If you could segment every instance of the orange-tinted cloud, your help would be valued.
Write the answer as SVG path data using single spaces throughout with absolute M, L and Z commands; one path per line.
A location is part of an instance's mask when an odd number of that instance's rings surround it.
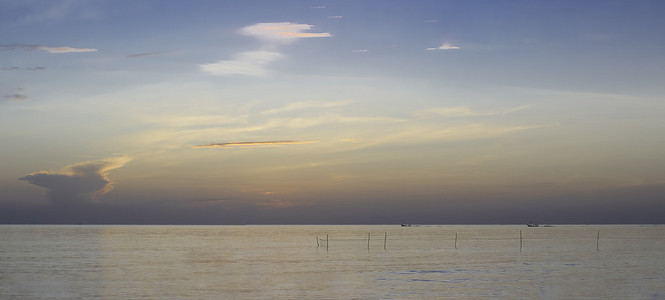
M 193 148 L 240 148 L 263 147 L 279 147 L 285 145 L 305 144 L 314 143 L 318 143 L 318 141 L 259 141 L 255 142 L 236 142 L 218 143 L 214 143 L 206 145 L 201 145 Z
M 111 170 L 119 168 L 128 163 L 132 159 L 127 156 L 121 156 L 95 161 L 91 161 L 74 164 L 66 167 L 61 172 L 53 172 L 41 171 L 30 174 L 19 179 L 44 188 L 49 190 L 47 195 L 54 205 L 70 205 L 79 204 L 92 201 L 96 201 L 103 195 L 113 189 L 112 181 L 109 179 L 108 174 Z
M 300 24 L 288 22 L 280 22 L 278 23 L 259 23 L 245 27 L 241 31 L 242 33 L 249 36 L 253 36 L 261 40 L 271 42 L 288 42 L 302 38 L 327 37 L 331 37 L 330 33 L 309 33 L 303 31 L 310 30 L 314 25 L 304 24 Z

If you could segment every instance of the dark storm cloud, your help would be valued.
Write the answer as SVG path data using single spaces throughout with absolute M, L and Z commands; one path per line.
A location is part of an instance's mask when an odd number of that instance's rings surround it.
M 47 196 L 54 205 L 72 205 L 97 201 L 99 197 L 113 189 L 112 183 L 108 177 L 108 171 L 124 166 L 129 161 L 129 157 L 118 157 L 98 161 L 84 162 L 68 166 L 62 171 L 57 173 L 42 171 L 33 173 L 18 179 L 48 189 Z

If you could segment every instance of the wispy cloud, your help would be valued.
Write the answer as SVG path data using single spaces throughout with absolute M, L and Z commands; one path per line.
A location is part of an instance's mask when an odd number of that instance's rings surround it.
M 445 43 L 438 47 L 429 48 L 425 49 L 429 51 L 438 50 L 458 50 L 462 48 L 458 46 L 453 46 L 453 45 L 449 43 Z
M 3 97 L 2 100 L 9 101 L 20 101 L 25 100 L 29 97 L 23 93 L 26 90 L 22 88 L 16 88 L 15 90 L 14 88 L 14 93 Z
M 40 66 L 30 67 L 25 67 L 11 66 L 9 67 L 4 67 L 0 68 L 0 70 L 7 71 L 18 71 L 22 70 L 35 71 L 39 71 L 44 70 L 47 68 L 45 67 Z
M 266 51 L 251 51 L 238 54 L 233 60 L 221 60 L 215 63 L 205 64 L 200 66 L 202 70 L 210 73 L 214 75 L 236 75 L 259 76 L 266 76 L 270 71 L 264 67 L 272 62 L 282 59 L 284 57 L 281 53 Z
M 261 114 L 267 115 L 304 109 L 315 108 L 329 108 L 345 106 L 351 103 L 351 101 L 345 100 L 340 101 L 326 102 L 299 102 L 291 103 L 285 106 L 280 108 L 272 109 L 261 112 Z
M 6 67 L 0 68 L 1 70 L 8 71 L 17 71 L 21 70 L 34 71 L 39 71 L 44 70 L 47 68 L 45 67 L 40 66 L 30 67 L 24 67 L 12 66 L 10 67 Z
M 528 108 L 528 104 L 527 106 L 523 106 L 500 110 L 486 111 L 476 111 L 469 108 L 465 106 L 449 107 L 439 107 L 431 108 L 421 111 L 425 113 L 431 113 L 446 117 L 473 117 L 482 116 L 503 115 L 507 114 Z
M 510 126 L 500 126 L 478 123 L 470 124 L 457 126 L 443 127 L 439 125 L 429 124 L 411 124 L 398 131 L 390 135 L 385 135 L 371 140 L 367 139 L 367 143 L 362 143 L 369 146 L 373 144 L 398 143 L 403 144 L 415 144 L 429 142 L 451 142 L 469 140 L 478 140 L 498 137 L 523 131 L 542 128 L 556 125 Z
M 184 128 L 191 127 L 211 127 L 229 125 L 246 122 L 247 115 L 230 116 L 220 115 L 201 114 L 199 115 L 189 115 L 167 114 L 143 113 L 137 115 L 137 119 L 143 122 L 154 124 L 159 124 L 160 126 Z
M 49 190 L 47 195 L 54 205 L 60 205 L 69 206 L 99 200 L 99 197 L 107 193 L 113 189 L 112 183 L 108 176 L 109 172 L 114 169 L 122 167 L 131 160 L 128 156 L 121 156 L 95 161 L 91 161 L 74 164 L 66 167 L 59 172 L 53 172 L 41 171 L 30 174 L 19 179 L 44 188 Z
M 344 139 L 341 139 L 340 142 L 347 143 L 356 143 L 360 142 L 360 140 L 356 138 L 348 138 Z
M 124 57 L 129 58 L 141 58 L 155 56 L 159 56 L 175 54 L 175 52 L 169 51 L 154 51 L 156 52 L 151 52 L 139 53 L 127 55 Z
M 304 32 L 313 28 L 313 25 L 287 22 L 281 22 L 277 23 L 259 23 L 241 28 L 240 33 L 247 36 L 255 37 L 264 43 L 264 49 L 253 51 L 242 52 L 238 54 L 231 60 L 221 60 L 216 63 L 213 63 L 200 65 L 201 70 L 208 72 L 214 75 L 219 75 L 223 76 L 230 75 L 263 76 L 267 75 L 270 71 L 265 67 L 269 64 L 284 57 L 284 55 L 278 52 L 263 50 L 267 48 L 271 49 L 280 44 L 288 44 L 297 40 L 305 38 L 330 37 L 330 33 L 318 33 Z
M 280 22 L 278 23 L 258 23 L 241 29 L 242 34 L 255 37 L 262 41 L 272 43 L 272 42 L 287 43 L 303 38 L 330 37 L 330 33 L 316 33 L 304 32 L 313 28 L 313 25 L 287 22 Z
M 39 50 L 44 51 L 51 53 L 68 53 L 89 52 L 93 52 L 98 51 L 97 49 L 89 48 L 76 48 L 64 46 L 65 47 L 53 47 L 43 46 L 39 46 L 35 49 Z
M 340 15 L 335 15 L 337 16 L 329 16 L 326 18 L 331 19 L 340 19 L 344 18 L 344 17 Z
M 333 113 L 329 113 L 313 117 L 297 118 L 274 118 L 269 120 L 263 125 L 255 128 L 258 130 L 263 130 L 273 128 L 287 128 L 298 129 L 309 128 L 326 124 L 342 124 L 365 123 L 371 122 L 378 123 L 399 123 L 404 122 L 404 120 L 390 117 L 351 117 Z
M 313 143 L 318 143 L 318 141 L 292 141 L 289 140 L 285 141 L 268 141 L 246 142 L 236 142 L 218 143 L 214 143 L 206 145 L 195 146 L 194 148 L 241 148 L 264 147 L 280 147 L 286 145 L 308 144 Z
M 356 49 L 351 51 L 353 53 L 364 53 L 369 51 L 366 49 Z
M 201 121 L 196 117 L 171 118 L 176 115 L 166 115 L 152 119 L 140 119 L 152 123 L 159 125 L 145 131 L 141 131 L 124 138 L 122 142 L 129 142 L 135 145 L 143 145 L 148 148 L 159 144 L 159 149 L 178 149 L 182 147 L 193 147 L 200 144 L 200 148 L 214 148 L 214 145 L 201 145 L 200 141 L 210 141 L 210 137 L 230 136 L 245 137 L 249 140 L 275 134 L 282 136 L 289 136 L 296 130 L 318 127 L 324 132 L 331 132 L 334 136 L 345 135 L 354 135 L 357 130 L 365 131 L 365 128 L 376 128 L 375 124 L 386 124 L 390 125 L 401 124 L 407 121 L 401 119 L 382 117 L 351 117 L 333 113 L 304 117 L 257 118 L 252 115 L 241 116 L 237 119 L 209 118 L 204 116 Z M 358 126 L 372 123 L 372 126 Z M 334 137 L 338 140 L 345 137 Z M 362 139 L 366 136 L 357 136 Z M 330 138 L 327 133 L 326 139 Z
M 98 49 L 88 48 L 78 48 L 66 46 L 54 47 L 47 46 L 41 45 L 29 45 L 20 44 L 16 45 L 0 45 L 0 49 L 7 50 L 15 50 L 22 49 L 38 51 L 43 51 L 56 54 L 67 53 L 94 52 L 99 50 Z
M 632 102 L 640 102 L 646 99 L 638 96 L 626 94 L 619 94 L 599 92 L 590 91 L 568 90 L 542 89 L 519 87 L 510 87 L 510 92 L 515 92 L 524 93 L 530 95 L 535 95 L 541 98 L 545 98 L 554 97 L 559 99 L 563 98 L 575 100 L 575 101 L 582 100 L 596 100 L 609 101 Z
M 13 101 L 17 101 L 26 100 L 28 97 L 26 95 L 18 94 L 14 94 L 10 95 L 6 95 L 4 98 L 6 100 Z

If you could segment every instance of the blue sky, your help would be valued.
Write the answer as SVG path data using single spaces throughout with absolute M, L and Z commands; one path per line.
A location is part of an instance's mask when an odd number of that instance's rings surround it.
M 4 1 L 0 3 L 0 155 L 0 204 L 6 222 L 65 222 L 116 223 L 445 223 L 519 223 L 536 218 L 545 222 L 662 223 L 665 159 L 663 85 L 665 79 L 664 4 L 658 1 L 196 1 Z

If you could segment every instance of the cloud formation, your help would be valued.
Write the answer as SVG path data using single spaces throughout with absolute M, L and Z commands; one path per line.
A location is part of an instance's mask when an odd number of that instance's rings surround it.
M 261 49 L 262 50 L 242 52 L 236 55 L 230 60 L 221 60 L 215 63 L 206 64 L 200 65 L 201 70 L 220 76 L 234 75 L 257 76 L 266 76 L 269 72 L 266 66 L 275 61 L 282 59 L 284 55 L 278 52 Z M 330 37 L 330 33 L 316 33 L 304 32 L 313 28 L 313 25 L 287 22 L 281 22 L 277 23 L 259 23 L 245 27 L 240 30 L 241 34 L 257 38 L 265 44 L 263 48 L 273 48 L 278 45 L 283 44 L 287 44 L 302 38 Z
M 26 90 L 22 88 L 16 88 L 15 90 L 14 88 L 14 93 L 9 95 L 5 95 L 2 99 L 4 101 L 20 101 L 25 100 L 29 97 L 23 93 Z
M 290 141 L 269 141 L 247 142 L 237 142 L 219 143 L 215 143 L 207 145 L 203 145 L 194 147 L 195 148 L 239 148 L 262 147 L 280 147 L 284 145 L 306 144 L 313 143 L 318 143 L 318 141 Z
M 438 47 L 429 48 L 425 49 L 429 51 L 438 50 L 457 50 L 462 48 L 460 47 L 451 45 L 450 43 L 443 43 L 442 45 Z
M 84 48 L 62 47 L 53 47 L 41 46 L 37 46 L 36 49 L 37 50 L 45 51 L 51 53 L 67 53 L 88 52 L 93 52 L 98 51 L 97 49 L 89 48 Z
M 14 101 L 19 101 L 26 100 L 28 97 L 26 95 L 18 94 L 18 93 L 16 94 L 8 95 L 4 97 L 5 100 Z
M 348 138 L 344 139 L 341 139 L 340 142 L 347 143 L 356 143 L 360 142 L 360 140 L 356 138 Z
M 65 46 L 57 47 L 52 47 L 41 45 L 25 45 L 22 44 L 18 45 L 0 45 L 0 49 L 8 50 L 27 49 L 27 50 L 44 51 L 50 53 L 60 54 L 63 53 L 94 52 L 99 50 L 98 49 L 88 48 L 77 48 Z
M 309 128 L 326 124 L 347 124 L 372 122 L 387 123 L 400 123 L 405 121 L 402 119 L 387 117 L 358 117 L 348 116 L 332 113 L 328 113 L 312 117 L 280 118 L 274 118 L 269 120 L 263 125 L 258 128 L 265 130 L 269 128 L 287 128 L 298 129 Z
M 281 53 L 266 51 L 252 51 L 250 52 L 243 52 L 239 54 L 232 60 L 221 60 L 215 63 L 205 64 L 200 66 L 202 70 L 210 73 L 214 75 L 236 75 L 259 76 L 266 76 L 270 71 L 264 67 L 268 64 L 283 58 Z
M 525 109 L 531 106 L 523 106 L 506 109 L 502 110 L 486 111 L 475 111 L 465 106 L 449 107 L 438 107 L 427 109 L 422 112 L 433 113 L 441 116 L 448 117 L 471 117 L 484 116 L 503 115 Z
M 174 54 L 174 52 L 170 51 L 157 51 L 153 52 L 138 53 L 127 55 L 124 57 L 129 58 L 140 58 L 154 56 L 158 56 Z
M 347 105 L 352 102 L 346 100 L 341 101 L 325 102 L 297 102 L 291 103 L 285 106 L 280 108 L 272 109 L 261 112 L 261 114 L 267 115 L 285 112 L 298 110 L 312 108 L 328 108 L 339 107 Z
M 40 66 L 30 67 L 24 67 L 12 66 L 10 67 L 4 67 L 0 68 L 1 70 L 8 71 L 17 71 L 22 70 L 35 71 L 39 71 L 44 70 L 47 68 L 45 67 Z
M 122 167 L 132 159 L 126 156 L 121 156 L 95 161 L 91 161 L 74 164 L 66 167 L 59 172 L 39 171 L 18 179 L 48 189 L 47 196 L 55 206 L 68 206 L 99 201 L 99 197 L 114 189 L 108 175 L 109 171 Z
M 275 42 L 280 43 L 289 43 L 298 39 L 304 38 L 327 37 L 331 37 L 330 33 L 315 33 L 303 32 L 311 29 L 314 25 L 304 24 L 300 24 L 288 22 L 281 22 L 277 23 L 258 23 L 241 29 L 242 34 L 255 37 L 262 41 L 271 43 Z

